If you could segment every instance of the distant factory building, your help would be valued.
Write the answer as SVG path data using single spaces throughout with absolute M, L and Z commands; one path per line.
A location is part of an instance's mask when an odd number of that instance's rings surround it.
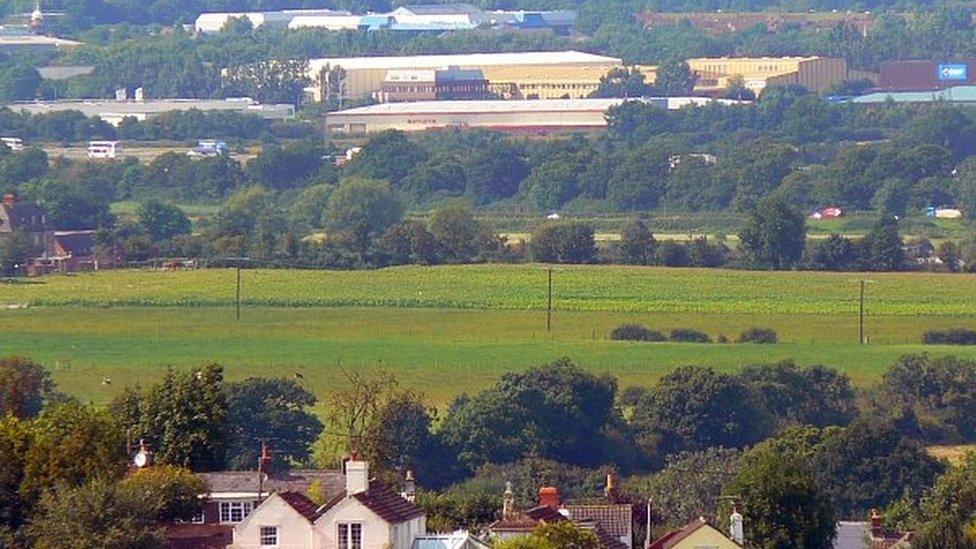
M 14 53 L 47 52 L 74 48 L 84 44 L 81 42 L 44 35 L 34 34 L 28 27 L 10 26 L 0 26 L 0 53 L 10 54 Z
M 231 19 L 247 19 L 255 28 L 263 26 L 286 27 L 297 17 L 313 17 L 350 16 L 351 12 L 325 9 L 309 9 L 301 10 L 263 11 L 259 12 L 223 12 L 203 13 L 197 17 L 193 29 L 198 33 L 213 33 L 220 32 Z
M 2 106 L 17 112 L 24 112 L 32 114 L 45 114 L 64 111 L 78 111 L 89 117 L 97 117 L 112 125 L 117 125 L 127 116 L 143 121 L 167 112 L 195 110 L 204 111 L 234 111 L 255 115 L 267 119 L 292 119 L 295 113 L 294 106 L 289 104 L 259 104 L 247 98 L 235 98 L 233 99 L 167 99 L 125 100 L 69 100 L 8 103 Z M 137 98 L 141 96 L 137 89 Z
M 306 90 L 313 99 L 319 101 L 326 95 L 337 93 L 345 100 L 368 98 L 381 91 L 389 71 L 438 70 L 447 67 L 481 71 L 493 92 L 504 98 L 522 99 L 585 98 L 597 88 L 601 77 L 622 64 L 621 59 L 574 51 L 557 51 L 551 52 L 489 53 L 454 55 L 436 55 L 313 59 L 309 61 L 309 77 L 312 82 L 322 82 L 321 76 L 341 68 L 345 75 L 338 90 L 325 90 L 316 85 Z
M 956 86 L 965 86 L 976 85 L 976 62 L 967 60 L 959 61 L 913 60 L 909 61 L 895 61 L 883 64 L 877 89 L 885 91 L 925 91 L 938 90 Z
M 479 69 L 461 69 L 456 66 L 439 70 L 401 70 L 389 71 L 380 91 L 373 97 L 380 102 L 398 102 L 444 100 L 480 100 L 489 98 L 488 81 Z
M 326 113 L 324 117 L 326 132 L 333 134 L 365 134 L 388 130 L 417 131 L 451 128 L 479 128 L 520 133 L 545 133 L 565 131 L 599 130 L 607 127 L 606 113 L 612 107 L 622 104 L 626 99 L 555 99 L 545 100 L 427 101 L 404 103 L 387 103 Z M 696 97 L 674 97 L 670 98 L 648 98 L 643 101 L 668 109 L 719 102 L 723 104 L 746 103 L 737 101 Z
M 697 58 L 688 60 L 689 66 L 697 78 L 695 91 L 701 93 L 719 93 L 725 90 L 736 80 L 741 80 L 745 87 L 758 95 L 767 87 L 792 84 L 799 85 L 818 93 L 824 92 L 833 86 L 848 80 L 867 78 L 876 81 L 877 77 L 874 73 L 849 70 L 845 60 L 820 57 L 796 57 L 724 58 Z
M 907 92 L 883 91 L 856 97 L 849 99 L 849 103 L 868 105 L 879 105 L 891 102 L 898 103 L 944 103 L 971 104 L 976 103 L 976 86 L 955 86 L 940 90 Z
M 489 22 L 489 18 L 484 11 L 471 5 L 457 3 L 459 4 L 423 4 L 402 6 L 387 14 L 395 19 L 398 24 L 422 26 L 427 25 L 453 25 L 473 28 Z
M 568 10 L 533 11 L 517 10 L 519 11 L 492 11 L 487 13 L 493 26 L 523 30 L 544 30 L 549 29 L 562 34 L 568 33 L 575 25 L 577 20 L 577 12 Z

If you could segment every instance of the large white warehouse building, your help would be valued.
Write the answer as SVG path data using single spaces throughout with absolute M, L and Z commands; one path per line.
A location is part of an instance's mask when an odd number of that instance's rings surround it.
M 622 104 L 627 99 L 552 99 L 548 100 L 432 101 L 397 103 L 387 103 L 332 112 L 325 114 L 325 126 L 328 133 L 364 134 L 388 130 L 417 131 L 451 128 L 481 128 L 499 131 L 542 133 L 559 131 L 598 130 L 607 126 L 606 113 L 612 107 Z M 668 109 L 676 109 L 693 105 L 704 105 L 714 101 L 725 104 L 746 103 L 741 101 L 696 97 L 674 97 L 670 98 L 646 98 L 640 100 Z

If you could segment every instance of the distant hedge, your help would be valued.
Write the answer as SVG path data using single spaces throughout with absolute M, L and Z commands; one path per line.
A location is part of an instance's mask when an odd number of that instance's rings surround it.
M 774 344 L 778 342 L 778 335 L 776 331 L 768 328 L 760 328 L 754 327 L 746 330 L 741 333 L 737 341 L 741 343 Z
M 705 333 L 697 330 L 684 328 L 680 328 L 671 331 L 669 335 L 669 340 L 676 342 L 707 343 L 711 343 L 711 338 Z
M 976 331 L 965 329 L 950 329 L 946 330 L 934 330 L 928 331 L 923 334 L 923 344 L 946 345 L 976 345 Z
M 633 341 L 650 341 L 652 342 L 665 341 L 666 337 L 660 332 L 655 330 L 651 330 L 642 325 L 634 323 L 629 323 L 618 326 L 611 331 L 610 337 L 612 340 Z

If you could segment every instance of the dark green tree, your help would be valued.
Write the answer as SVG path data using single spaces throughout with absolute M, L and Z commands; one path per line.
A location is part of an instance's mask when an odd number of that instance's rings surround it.
M 759 265 L 779 270 L 793 267 L 800 259 L 804 249 L 806 237 L 806 222 L 803 214 L 776 196 L 762 199 L 750 214 L 746 223 L 739 234 L 742 248 L 747 257 Z
M 660 93 L 666 96 L 683 96 L 690 95 L 694 87 L 696 79 L 687 62 L 680 59 L 673 58 L 664 61 L 658 67 L 654 87 Z
M 356 233 L 361 231 L 368 235 L 379 234 L 402 219 L 404 208 L 402 202 L 386 181 L 350 178 L 342 181 L 337 189 L 331 193 L 325 214 L 326 226 L 331 229 Z
M 604 98 L 637 98 L 651 95 L 654 88 L 646 83 L 644 74 L 637 68 L 618 67 L 613 69 L 600 79 L 600 83 L 596 91 L 592 92 L 591 97 Z
M 46 404 L 62 398 L 57 392 L 48 372 L 40 365 L 26 358 L 11 356 L 0 359 L 0 416 L 11 416 L 21 419 L 29 419 L 35 417 Z
M 867 266 L 870 270 L 879 271 L 896 271 L 901 269 L 905 258 L 901 238 L 898 232 L 898 221 L 894 216 L 883 215 L 875 224 L 866 236 L 867 246 Z
M 309 459 L 312 445 L 318 438 L 323 428 L 322 423 L 308 410 L 316 404 L 316 397 L 293 380 L 270 378 L 250 378 L 244 381 L 227 384 L 225 388 L 227 412 L 225 425 L 228 433 L 226 460 L 228 468 L 236 470 L 252 470 L 257 467 L 262 442 L 267 442 L 273 449 L 273 468 L 286 469 L 292 463 L 306 463 Z
M 621 261 L 626 264 L 643 265 L 649 265 L 653 262 L 657 243 L 645 224 L 640 219 L 630 219 L 621 230 L 621 239 L 619 247 Z
M 140 226 L 155 240 L 164 240 L 189 233 L 191 228 L 190 220 L 182 210 L 176 206 L 153 200 L 145 203 L 140 206 L 138 214 Z
M 532 234 L 531 247 L 533 258 L 537 261 L 545 263 L 593 263 L 596 259 L 596 249 L 593 228 L 585 223 L 548 223 L 541 226 Z

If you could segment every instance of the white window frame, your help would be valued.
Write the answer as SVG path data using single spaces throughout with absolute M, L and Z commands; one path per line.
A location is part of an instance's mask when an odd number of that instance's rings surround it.
M 363 549 L 364 545 L 363 540 L 363 533 L 364 531 L 363 524 L 359 522 L 346 522 L 337 524 L 337 539 L 339 549 Z M 358 530 L 359 537 L 358 542 L 353 538 L 354 530 Z
M 236 524 L 242 521 L 253 511 L 253 501 L 221 501 L 218 506 L 219 516 L 219 522 L 222 524 Z M 240 513 L 239 518 L 235 520 L 235 512 Z
M 263 547 L 275 547 L 279 545 L 278 526 L 270 526 L 264 525 L 259 527 L 259 545 Z

